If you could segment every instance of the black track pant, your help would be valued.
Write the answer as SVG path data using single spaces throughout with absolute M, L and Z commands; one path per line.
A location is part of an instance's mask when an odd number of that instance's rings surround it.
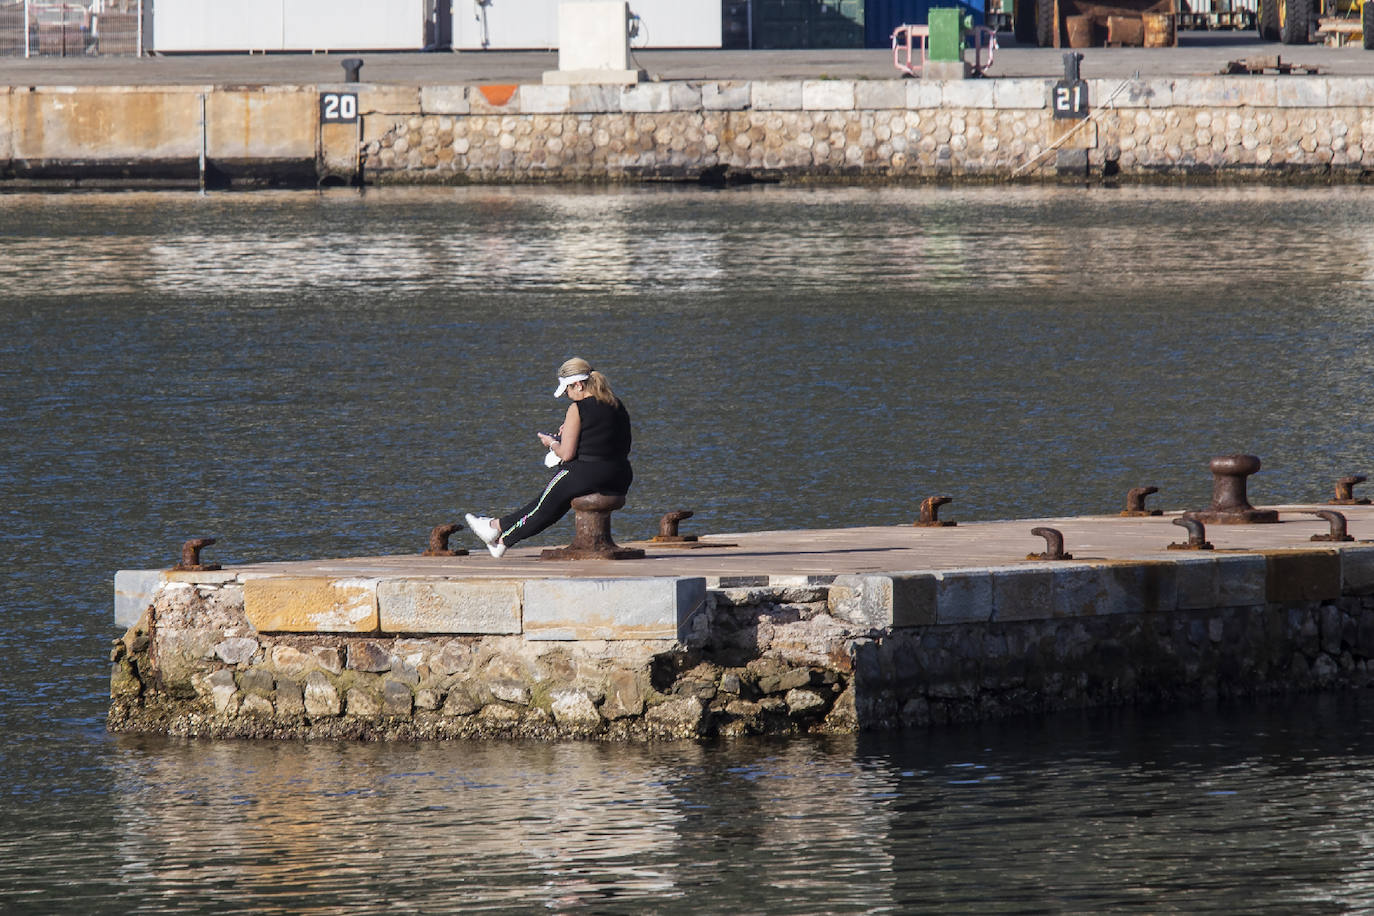
M 536 535 L 555 523 L 568 512 L 573 498 L 594 493 L 626 494 L 633 479 L 632 467 L 627 460 L 589 461 L 575 459 L 558 467 L 553 477 L 540 495 L 520 509 L 499 519 L 502 532 L 501 540 L 508 547 Z

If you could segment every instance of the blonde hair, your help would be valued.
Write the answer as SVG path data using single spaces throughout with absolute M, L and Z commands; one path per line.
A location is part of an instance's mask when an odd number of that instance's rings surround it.
M 584 374 L 588 376 L 584 383 L 584 387 L 589 395 L 599 401 L 614 407 L 620 403 L 614 394 L 606 377 L 598 371 L 594 370 L 586 360 L 579 358 L 571 358 L 564 363 L 558 371 L 558 378 L 564 378 L 574 375 Z

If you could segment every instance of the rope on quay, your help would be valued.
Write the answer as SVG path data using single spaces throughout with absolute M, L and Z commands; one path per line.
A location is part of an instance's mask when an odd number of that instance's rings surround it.
M 1138 70 L 1133 76 L 1123 80 L 1102 105 L 1095 109 L 1088 117 L 1081 120 L 1072 128 L 1068 130 L 1039 154 L 1017 169 L 1012 174 L 1010 178 L 1014 179 L 1035 166 L 1046 156 L 1055 151 L 1087 123 L 1095 121 L 1105 112 L 1112 110 L 1112 102 L 1121 91 L 1130 83 L 1141 79 Z

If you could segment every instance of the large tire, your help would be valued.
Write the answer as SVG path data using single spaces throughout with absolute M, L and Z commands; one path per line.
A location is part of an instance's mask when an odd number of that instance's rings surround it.
M 1307 44 L 1309 40 L 1310 21 L 1312 17 L 1313 0 L 1279 0 L 1282 4 L 1280 11 L 1280 41 L 1286 45 Z
M 1365 50 L 1374 50 L 1374 0 L 1366 0 L 1362 4 L 1361 11 L 1362 37 L 1362 45 Z
M 1035 0 L 1036 6 L 1036 40 L 1039 47 L 1053 47 L 1058 25 L 1055 15 L 1056 0 Z
M 1265 41 L 1278 41 L 1280 36 L 1279 9 L 1284 0 L 1258 0 L 1258 5 L 1256 13 L 1256 28 L 1259 39 Z
M 1029 46 L 1035 44 L 1037 40 L 1036 23 L 1036 0 L 1014 0 L 1013 23 L 1014 36 L 1018 44 Z

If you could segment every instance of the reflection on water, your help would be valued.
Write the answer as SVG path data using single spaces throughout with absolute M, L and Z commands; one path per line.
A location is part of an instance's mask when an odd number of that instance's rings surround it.
M 1336 477 L 1369 470 L 1374 279 L 1366 256 L 1374 215 L 1364 189 L 764 189 L 721 192 L 672 189 L 481 189 L 231 195 L 132 194 L 0 197 L 0 611 L 0 760 L 7 817 L 0 829 L 0 910 L 76 912 L 403 910 L 698 911 L 721 899 L 737 912 L 1082 911 L 1342 911 L 1370 909 L 1369 700 L 1347 698 L 1160 716 L 1053 717 L 885 738 L 632 747 L 451 744 L 378 746 L 184 742 L 110 738 L 102 730 L 112 571 L 168 564 L 185 537 L 215 535 L 218 562 L 417 552 L 432 524 L 521 503 L 544 476 L 534 431 L 557 421 L 549 376 L 572 353 L 604 367 L 635 415 L 637 483 L 617 532 L 646 537 L 664 510 L 693 508 L 695 532 L 910 522 L 925 495 L 952 494 L 954 519 L 1116 512 L 1130 487 L 1153 484 L 1170 508 L 1209 498 L 1208 457 L 1244 449 L 1265 459 L 1249 493 L 1258 503 L 1325 499 Z
M 95 775 L 107 782 L 76 830 L 47 823 L 42 812 L 64 801 L 21 800 L 0 839 L 0 908 L 41 893 L 45 911 L 235 912 L 454 911 L 843 913 L 968 912 L 1352 912 L 1374 907 L 1369 811 L 1374 803 L 1374 701 L 1350 694 L 1152 714 L 1102 711 L 894 735 L 640 746 L 458 742 L 384 745 L 188 741 L 110 737 Z M 79 777 L 57 765 L 55 782 Z

